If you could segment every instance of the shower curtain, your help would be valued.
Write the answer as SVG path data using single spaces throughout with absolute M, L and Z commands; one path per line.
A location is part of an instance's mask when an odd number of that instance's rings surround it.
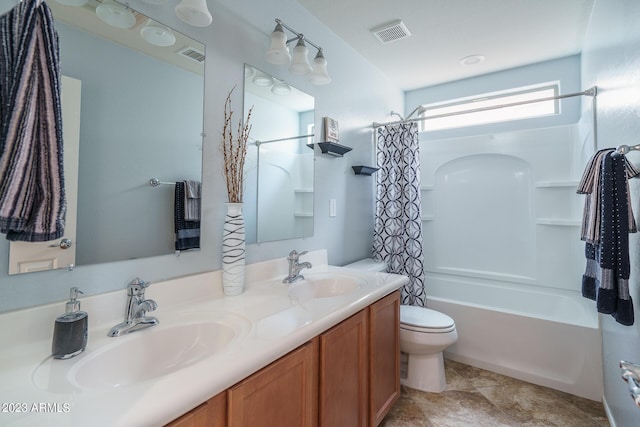
M 389 272 L 408 276 L 410 281 L 402 290 L 401 304 L 408 305 L 426 306 L 426 293 L 424 287 L 424 270 L 422 234 L 419 146 L 417 123 L 401 123 L 377 128 L 377 180 L 376 211 L 373 250 L 373 258 L 387 262 Z

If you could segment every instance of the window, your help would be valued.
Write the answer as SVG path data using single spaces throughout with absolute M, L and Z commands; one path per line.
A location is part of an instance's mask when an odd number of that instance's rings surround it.
M 524 87 L 498 92 L 489 93 L 466 98 L 462 98 L 423 106 L 426 110 L 419 117 L 433 117 L 420 122 L 420 131 L 430 131 L 501 122 L 559 114 L 559 101 L 552 98 L 558 95 L 558 82 L 541 85 Z M 530 101 L 537 99 L 545 99 L 544 101 L 524 103 L 523 104 L 499 108 L 489 108 L 496 106 Z M 448 115 L 452 113 L 460 113 L 453 115 Z

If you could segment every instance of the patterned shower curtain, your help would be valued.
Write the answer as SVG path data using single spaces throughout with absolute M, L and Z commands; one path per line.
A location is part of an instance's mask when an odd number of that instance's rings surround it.
M 376 212 L 373 249 L 374 259 L 386 261 L 389 272 L 408 276 L 410 281 L 402 290 L 401 304 L 408 305 L 426 306 L 426 293 L 424 287 L 424 269 L 422 237 L 419 146 L 417 123 L 403 123 L 377 128 L 377 181 Z

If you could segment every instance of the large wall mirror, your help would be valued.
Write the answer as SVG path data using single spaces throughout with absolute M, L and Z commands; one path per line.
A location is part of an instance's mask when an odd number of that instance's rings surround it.
M 246 201 L 256 200 L 256 204 L 245 203 L 245 219 L 248 244 L 313 236 L 314 157 L 313 146 L 315 115 L 315 101 L 313 97 L 250 65 L 245 65 L 244 100 L 245 117 L 252 107 L 250 141 L 246 164 L 247 183 L 245 193 Z
M 65 6 L 55 2 L 48 3 L 53 12 L 60 43 L 61 70 L 63 75 L 63 115 L 65 139 L 65 176 L 69 208 L 67 220 L 68 242 L 64 240 L 44 244 L 11 242 L 9 274 L 65 267 L 69 264 L 86 265 L 171 254 L 175 251 L 175 183 L 187 181 L 192 189 L 201 181 L 204 78 L 204 48 L 202 44 L 164 26 L 126 7 L 126 19 L 110 25 L 97 17 L 96 6 L 118 6 L 112 0 L 90 1 L 81 7 Z M 186 219 L 196 231 L 199 212 Z M 150 186 L 151 178 L 156 178 L 160 185 Z M 197 189 L 191 195 L 192 202 L 197 202 Z M 36 252 L 30 260 L 24 252 Z M 196 244 L 181 249 L 197 249 Z M 73 254 L 65 260 L 63 253 Z

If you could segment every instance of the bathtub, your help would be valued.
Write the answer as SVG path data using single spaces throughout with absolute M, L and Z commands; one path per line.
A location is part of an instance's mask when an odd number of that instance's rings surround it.
M 426 281 L 428 296 L 427 306 L 454 318 L 459 337 L 458 341 L 445 352 L 446 358 L 601 402 L 603 391 L 601 337 L 599 321 L 594 302 L 584 298 L 576 292 L 470 278 L 433 274 L 427 274 Z

